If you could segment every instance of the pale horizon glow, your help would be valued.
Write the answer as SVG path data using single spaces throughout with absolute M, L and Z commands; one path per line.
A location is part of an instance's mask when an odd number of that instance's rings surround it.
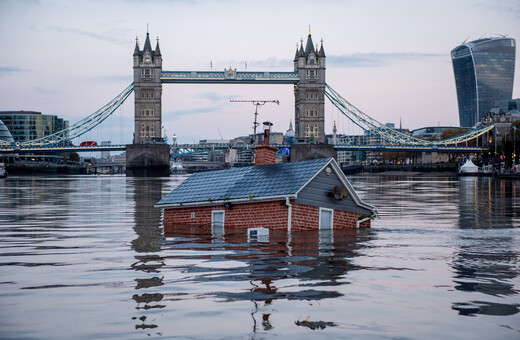
M 0 56 L 0 111 L 15 110 L 35 111 L 57 115 L 73 124 L 103 106 L 132 82 L 132 58 L 136 36 L 143 47 L 148 24 L 153 47 L 158 36 L 163 59 L 163 70 L 223 70 L 230 67 L 249 71 L 292 71 L 296 44 L 307 37 L 309 23 L 314 42 L 319 44 L 322 37 L 327 58 L 327 83 L 358 108 L 382 123 L 390 122 L 411 130 L 427 126 L 459 126 L 456 93 L 450 51 L 465 40 L 474 40 L 484 36 L 506 35 L 520 41 L 520 3 L 516 1 L 415 1 L 411 0 L 325 1 L 237 1 L 170 0 L 154 1 L 114 0 L 81 2 L 58 0 L 5 0 L 0 3 L 0 23 L 3 52 Z M 294 95 L 292 85 L 201 85 L 163 84 L 163 126 L 169 140 L 175 132 L 180 143 L 192 143 L 202 139 L 230 139 L 252 133 L 254 105 L 245 103 L 230 103 L 230 99 L 279 99 L 281 105 L 267 104 L 260 108 L 259 121 L 271 120 L 274 131 L 285 132 L 294 116 Z M 131 143 L 133 130 L 133 94 L 120 109 L 99 127 L 80 140 L 111 140 L 113 144 Z M 326 133 L 332 133 L 333 122 L 337 121 L 338 133 L 358 135 L 359 131 L 326 100 Z M 516 62 L 513 98 L 520 98 L 519 77 L 520 65 Z

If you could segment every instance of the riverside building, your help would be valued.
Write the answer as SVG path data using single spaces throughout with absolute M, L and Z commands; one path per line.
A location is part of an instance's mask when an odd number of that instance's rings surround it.
M 24 142 L 41 138 L 59 131 L 68 128 L 69 122 L 55 115 L 42 114 L 41 112 L 29 111 L 0 111 L 0 120 L 3 122 L 10 132 L 15 142 Z
M 453 66 L 457 92 L 460 127 L 472 127 L 484 117 L 494 105 L 495 101 L 508 100 L 512 99 L 515 62 L 515 52 L 516 44 L 514 39 L 506 37 L 493 37 L 480 39 L 462 44 L 451 51 L 451 55 Z

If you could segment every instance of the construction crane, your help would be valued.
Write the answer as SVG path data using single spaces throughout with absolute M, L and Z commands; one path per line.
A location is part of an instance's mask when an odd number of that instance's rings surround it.
M 251 144 L 254 144 L 254 141 L 256 137 L 256 134 L 257 126 L 261 124 L 257 122 L 258 111 L 258 107 L 266 104 L 267 103 L 275 103 L 279 106 L 279 100 L 237 100 L 231 99 L 230 102 L 248 102 L 252 103 L 256 106 L 254 115 L 255 115 L 253 128 L 254 132 L 253 136 L 251 140 Z

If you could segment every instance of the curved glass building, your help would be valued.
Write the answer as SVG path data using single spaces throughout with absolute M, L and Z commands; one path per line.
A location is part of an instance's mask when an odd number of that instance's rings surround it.
M 507 37 L 497 37 L 495 38 L 485 38 L 462 44 L 451 51 L 452 60 L 455 78 L 459 111 L 460 127 L 472 127 L 487 114 L 497 100 L 510 100 L 512 96 L 515 64 L 515 40 Z
M 0 141 L 11 143 L 14 143 L 14 140 L 10 132 L 1 119 L 0 122 Z

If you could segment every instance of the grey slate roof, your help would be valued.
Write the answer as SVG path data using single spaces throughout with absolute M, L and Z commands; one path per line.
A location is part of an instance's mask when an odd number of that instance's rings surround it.
M 229 200 L 254 197 L 255 198 L 295 194 L 300 189 L 321 169 L 330 162 L 332 158 L 322 158 L 313 160 L 247 167 L 197 173 L 191 176 L 156 204 L 159 205 L 198 202 L 206 202 L 214 200 Z

